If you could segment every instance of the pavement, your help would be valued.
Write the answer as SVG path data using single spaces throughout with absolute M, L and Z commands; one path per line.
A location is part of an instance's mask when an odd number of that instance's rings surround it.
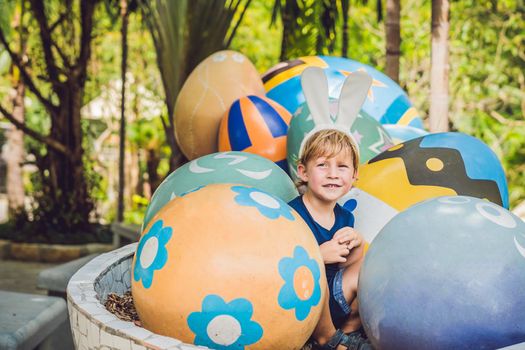
M 32 262 L 9 260 L 0 260 L 0 290 L 46 295 L 48 291 L 39 289 L 36 287 L 38 274 L 45 269 L 58 265 L 60 263 L 52 263 Z
M 0 259 L 0 290 L 46 295 L 48 291 L 39 289 L 36 286 L 38 273 L 47 268 L 57 265 L 59 263 L 50 263 L 32 262 L 9 260 L 4 260 Z M 7 221 L 7 199 L 5 194 L 0 194 L 0 223 Z

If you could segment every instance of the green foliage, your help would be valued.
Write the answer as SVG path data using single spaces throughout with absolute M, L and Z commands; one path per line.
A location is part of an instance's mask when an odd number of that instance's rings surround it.
M 162 124 L 160 118 L 149 119 L 143 118 L 132 122 L 127 129 L 127 139 L 135 149 L 156 149 L 160 150 L 165 143 L 165 135 L 162 130 Z
M 132 205 L 130 209 L 129 207 L 124 214 L 124 221 L 127 223 L 137 224 L 138 225 L 142 225 L 147 207 L 149 203 L 149 200 L 139 195 L 132 195 Z
M 11 22 L 14 11 L 16 6 L 16 2 L 11 0 L 0 0 L 0 10 L 1 8 L 0 17 L 0 27 L 5 33 L 8 40 L 9 40 L 11 28 Z M 1 43 L 0 46 L 1 49 Z
M 229 43 L 233 29 L 237 29 L 230 47 L 247 55 L 261 73 L 279 62 L 283 26 L 278 17 L 271 26 L 273 5 L 278 4 L 277 13 L 285 6 L 296 5 L 292 28 L 287 38 L 287 58 L 319 54 L 341 55 L 342 23 L 339 0 L 278 0 L 274 2 L 252 0 L 247 11 L 243 12 L 247 2 L 242 2 L 234 13 L 225 6 L 236 1 L 187 1 L 143 0 L 154 7 L 146 8 L 146 15 L 160 5 L 155 24 L 141 12 L 130 15 L 128 70 L 131 74 L 129 93 L 135 96 L 127 107 L 127 137 L 129 150 L 139 154 L 140 177 L 147 172 L 145 151 L 154 150 L 161 159 L 158 170 L 164 177 L 170 168 L 167 161 L 170 151 L 160 118 L 169 119 L 167 110 L 152 118 L 137 101 L 143 97 L 137 86 L 143 86 L 161 100 L 166 98 L 172 110 L 175 98 L 185 78 L 204 57 Z M 489 145 L 501 159 L 509 181 L 511 207 L 525 199 L 525 75 L 525 5 L 522 0 L 504 0 L 484 2 L 465 0 L 451 2 L 450 23 L 450 117 L 454 129 L 478 137 Z M 424 119 L 429 108 L 431 38 L 431 0 L 407 0 L 402 3 L 401 24 L 401 86 L 405 89 Z M 97 8 L 88 78 L 83 98 L 85 103 L 97 98 L 109 83 L 120 79 L 120 21 L 117 13 L 101 6 Z M 383 70 L 385 63 L 385 43 L 384 22 L 377 22 L 375 1 L 352 1 L 350 7 L 348 57 Z M 106 202 L 110 184 L 107 177 L 102 176 L 93 149 L 94 141 L 109 124 L 118 122 L 121 115 L 117 114 L 108 121 L 83 121 L 86 176 L 92 199 L 100 203 Z M 23 20 L 27 27 L 30 69 L 37 76 L 45 76 L 42 48 L 39 44 L 37 23 L 29 15 Z M 45 134 L 50 130 L 50 118 L 32 94 L 27 93 L 26 118 L 28 126 Z M 11 33 L 12 48 L 18 49 L 16 35 L 10 26 L 17 1 L 0 0 L 0 26 Z M 125 216 L 126 221 L 141 224 L 147 202 L 143 193 L 132 195 Z M 0 46 L 0 96 L 5 97 L 11 87 L 10 64 L 5 52 Z M 80 49 L 74 45 L 67 46 L 74 31 L 68 32 L 66 22 L 53 33 L 69 57 Z M 27 181 L 27 191 L 39 196 L 44 192 L 38 173 L 33 173 L 31 181 Z M 46 154 L 46 147 L 26 136 L 26 148 L 38 157 Z M 57 20 L 65 3 L 50 1 L 47 5 L 51 21 Z M 35 215 L 57 216 L 56 212 L 47 210 L 45 199 L 36 207 Z M 51 94 L 50 84 L 40 81 L 38 86 L 46 97 Z M 340 13 L 326 12 L 327 6 L 334 4 Z M 78 21 L 78 9 L 74 9 L 70 18 Z M 105 217 L 110 220 L 115 213 L 111 209 Z M 153 39 L 147 30 L 146 23 L 153 29 Z M 163 80 L 157 67 L 157 58 L 163 73 Z M 74 29 L 78 35 L 78 23 Z
M 454 15 L 451 25 L 451 120 L 458 129 L 482 139 L 493 149 L 501 160 L 508 176 L 511 206 L 525 200 L 525 124 L 525 107 L 523 103 L 525 97 L 525 4 L 521 1 L 512 1 L 508 0 L 495 3 L 467 1 L 453 3 L 451 11 Z
M 249 2 L 242 0 L 183 0 L 177 1 L 156 0 L 152 1 L 142 1 L 142 9 L 156 48 L 158 65 L 160 70 L 165 92 L 167 106 L 171 117 L 179 90 L 186 78 L 197 64 L 214 52 L 228 46 L 235 33 L 236 26 L 242 19 L 245 8 Z
M 0 47 L 0 75 L 6 74 L 8 72 L 11 65 L 11 59 L 7 51 L 2 51 Z
M 260 0 L 252 0 L 249 10 L 247 11 L 241 24 L 239 27 L 230 47 L 232 49 L 241 52 L 249 58 L 255 65 L 259 72 L 264 72 L 273 66 L 277 62 L 280 52 L 280 43 L 282 35 L 282 26 L 280 22 L 270 27 L 269 14 L 272 8 L 271 2 Z
M 6 223 L 0 224 L 0 239 L 7 239 L 15 242 L 34 243 L 59 244 L 74 244 L 97 243 L 112 243 L 112 233 L 109 225 L 93 224 L 83 230 L 72 235 L 70 232 L 66 232 L 56 225 L 49 228 L 49 231 L 43 232 L 41 227 L 33 225 L 27 218 L 23 212 L 19 215 L 15 215 L 13 220 Z
M 525 103 L 525 30 L 525 5 L 522 0 L 513 0 L 482 2 L 468 0 L 451 2 L 450 23 L 450 84 L 450 117 L 454 131 L 459 131 L 478 137 L 490 146 L 499 157 L 506 172 L 509 184 L 511 208 L 525 199 Z M 430 102 L 431 0 L 408 0 L 402 3 L 401 22 L 401 48 L 400 71 L 401 86 L 405 88 L 423 118 L 427 116 Z M 375 2 L 350 2 L 348 57 L 382 70 L 385 64 L 385 41 L 384 22 L 377 22 Z M 267 36 L 254 34 L 248 36 L 249 44 L 243 41 L 245 28 L 241 25 L 239 40 L 234 42 L 234 47 L 242 52 L 246 49 L 251 59 L 261 71 L 278 62 L 277 46 L 281 44 L 271 34 L 272 41 Z M 307 14 L 299 14 L 297 21 L 302 24 L 298 30 L 304 29 L 305 35 L 297 34 L 298 40 L 290 41 L 289 58 L 315 53 L 315 42 L 316 30 L 310 21 L 319 21 L 310 17 L 316 10 L 315 5 L 306 1 L 294 1 L 299 4 L 306 4 L 313 9 Z M 340 55 L 341 20 L 338 16 L 336 23 L 336 42 L 333 55 Z M 250 51 L 252 47 L 271 47 L 272 56 Z M 266 30 L 264 21 L 256 20 L 259 24 L 253 27 L 253 31 Z M 253 10 L 262 11 L 264 5 L 259 5 L 254 1 Z M 249 12 L 246 25 L 253 14 Z M 325 53 L 328 48 L 324 47 L 321 52 Z M 287 2 L 276 0 L 282 5 Z
M 170 149 L 165 140 L 165 134 L 163 130 L 161 119 L 157 117 L 158 118 L 148 119 L 144 118 L 136 120 L 129 124 L 126 133 L 126 137 L 129 143 L 129 146 L 132 152 L 138 152 L 143 151 L 139 154 L 143 155 L 139 159 L 140 174 L 144 174 L 148 172 L 147 165 L 148 158 L 153 156 L 161 160 L 160 161 L 157 171 L 161 179 L 168 175 L 169 168 L 169 164 L 168 160 L 170 152 Z M 132 208 L 129 210 L 133 211 L 136 210 Z

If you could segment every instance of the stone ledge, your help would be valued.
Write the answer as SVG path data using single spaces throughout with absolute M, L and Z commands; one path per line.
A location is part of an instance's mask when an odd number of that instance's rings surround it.
M 69 281 L 67 289 L 67 298 L 71 327 L 76 348 L 93 350 L 97 349 L 142 350 L 204 350 L 209 348 L 182 343 L 180 340 L 156 334 L 131 322 L 121 321 L 113 314 L 106 310 L 102 302 L 109 292 L 115 292 L 115 283 L 124 278 L 125 287 L 129 291 L 131 284 L 131 275 L 122 270 L 130 271 L 132 259 L 139 243 L 134 243 L 111 252 L 99 255 L 78 270 Z M 115 268 L 119 272 L 116 274 L 112 273 Z
M 0 308 L 3 312 L 0 316 L 0 328 L 2 331 L 0 337 L 0 349 L 68 349 L 73 345 L 71 341 L 67 342 L 62 331 L 67 329 L 67 309 L 65 301 L 59 298 L 31 294 L 0 291 Z M 55 346 L 49 347 L 50 344 L 55 344 Z
M 113 249 L 113 244 L 92 243 L 77 245 L 48 244 L 38 243 L 21 243 L 4 240 L 0 240 L 0 258 L 5 260 L 9 259 L 26 261 L 49 262 L 67 262 L 90 254 L 107 252 Z

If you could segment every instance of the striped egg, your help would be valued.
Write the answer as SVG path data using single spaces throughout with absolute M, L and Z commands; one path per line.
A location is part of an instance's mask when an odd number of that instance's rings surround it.
M 268 98 L 252 95 L 237 99 L 225 114 L 220 123 L 218 141 L 218 147 L 219 151 L 242 151 L 262 156 L 274 162 L 284 170 L 287 171 L 286 154 L 286 145 L 287 133 L 291 118 L 291 114 L 284 108 L 276 102 Z

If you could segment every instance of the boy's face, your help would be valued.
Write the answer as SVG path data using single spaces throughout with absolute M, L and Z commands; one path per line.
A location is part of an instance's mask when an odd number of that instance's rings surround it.
M 321 157 L 310 160 L 305 164 L 298 164 L 298 176 L 305 182 L 307 182 L 308 191 L 320 200 L 324 202 L 335 202 L 349 191 L 357 176 L 357 173 L 354 168 L 352 162 L 352 156 L 346 152 L 331 158 Z

